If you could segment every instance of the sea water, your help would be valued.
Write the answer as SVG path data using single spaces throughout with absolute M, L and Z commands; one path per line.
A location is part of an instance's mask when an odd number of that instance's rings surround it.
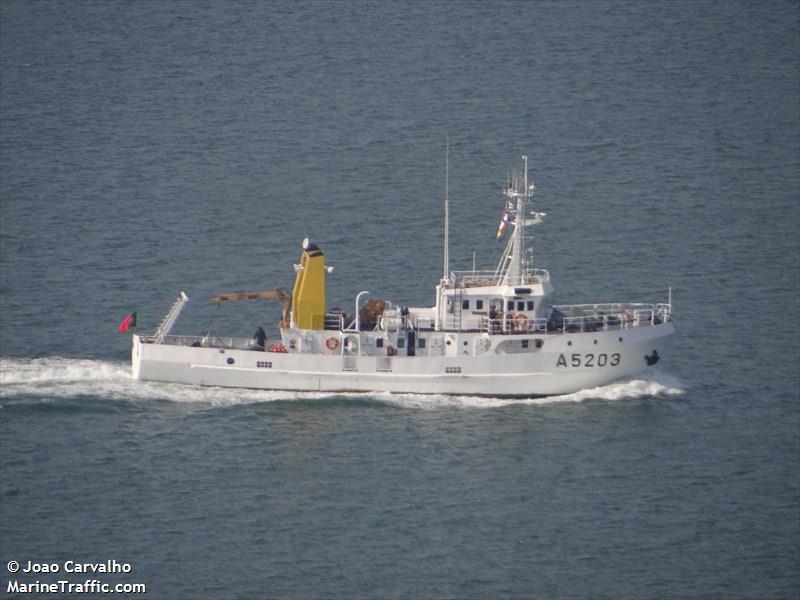
M 793 598 L 800 593 L 799 379 L 800 87 L 798 4 L 791 2 L 218 3 L 5 2 L 0 8 L 0 585 L 70 583 L 146 584 L 148 598 Z M 503 246 L 495 240 L 506 176 L 527 153 L 537 190 L 533 208 L 548 215 L 535 229 L 533 263 L 552 272 L 557 302 L 667 301 L 671 287 L 677 333 L 655 373 L 552 399 L 509 399 L 438 395 L 294 393 L 193 387 L 131 380 L 129 336 L 115 332 L 123 316 L 136 310 L 140 329 L 152 331 L 182 289 L 191 297 L 175 332 L 247 337 L 260 325 L 275 337 L 281 305 L 262 301 L 215 307 L 209 297 L 234 290 L 291 289 L 302 238 L 311 237 L 334 267 L 328 286 L 329 305 L 350 312 L 360 290 L 405 305 L 430 305 L 441 273 L 445 139 L 450 143 L 450 268 L 493 268 Z M 64 573 L 69 562 L 130 564 L 129 573 Z

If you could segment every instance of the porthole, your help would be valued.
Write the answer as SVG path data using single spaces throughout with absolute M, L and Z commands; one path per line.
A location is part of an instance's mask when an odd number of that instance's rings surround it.
M 568 341 L 567 344 L 568 346 L 572 346 L 572 341 Z
M 233 357 L 229 357 L 226 362 L 228 363 L 226 364 L 232 365 L 236 362 L 235 361 Z

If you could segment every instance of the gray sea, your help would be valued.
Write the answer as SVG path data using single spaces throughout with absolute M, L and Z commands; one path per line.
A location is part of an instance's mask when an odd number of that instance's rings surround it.
M 600 598 L 798 599 L 800 590 L 800 5 L 797 1 L 317 2 L 2 0 L 0 15 L 0 597 L 86 597 L 76 587 L 45 594 L 44 584 L 146 585 L 146 598 L 407 599 Z M 175 332 L 250 336 L 259 325 L 277 333 L 278 303 L 255 302 L 216 307 L 207 300 L 221 292 L 291 287 L 303 237 L 318 243 L 335 269 L 329 279 L 329 306 L 351 307 L 358 290 L 406 305 L 431 305 L 441 271 L 446 139 L 450 147 L 450 263 L 455 269 L 493 268 L 503 246 L 495 240 L 507 175 L 527 154 L 545 222 L 536 228 L 534 261 L 551 272 L 559 302 L 666 301 L 671 287 L 677 333 L 654 375 L 560 397 L 531 400 L 390 394 L 315 394 L 219 389 L 137 382 L 129 374 L 130 337 L 115 330 L 125 315 L 137 310 L 139 330 L 153 330 L 181 289 L 191 298 Z M 75 572 L 74 563 L 108 564 L 129 566 L 123 573 Z

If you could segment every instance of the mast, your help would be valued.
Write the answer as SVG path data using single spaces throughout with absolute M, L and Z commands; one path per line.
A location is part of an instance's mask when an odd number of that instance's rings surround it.
M 443 263 L 443 280 L 447 280 L 449 276 L 449 135 L 446 138 L 446 152 L 445 175 L 444 213 L 444 240 Z
M 509 199 L 506 211 L 513 214 L 513 230 L 505 251 L 498 266 L 497 273 L 503 275 L 502 281 L 504 285 L 518 285 L 524 283 L 528 268 L 525 251 L 526 200 L 532 196 L 534 185 L 528 183 L 528 155 L 523 155 L 523 175 L 515 174 L 504 192 Z
M 444 295 L 448 285 L 449 273 L 449 135 L 446 135 L 445 185 L 444 196 L 444 238 L 443 261 L 443 272 L 442 279 L 436 287 L 436 300 L 435 321 L 434 328 L 438 331 L 442 327 L 443 317 L 443 308 L 445 305 Z

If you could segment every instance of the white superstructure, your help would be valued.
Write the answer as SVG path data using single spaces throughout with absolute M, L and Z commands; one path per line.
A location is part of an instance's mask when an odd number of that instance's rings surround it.
M 134 333 L 132 355 L 133 374 L 138 379 L 246 388 L 328 391 L 376 391 L 513 396 L 537 396 L 569 393 L 640 373 L 659 362 L 667 339 L 673 332 L 671 303 L 653 304 L 634 303 L 551 305 L 547 300 L 554 290 L 548 271 L 534 268 L 526 239 L 526 228 L 541 222 L 545 214 L 528 210 L 534 186 L 528 179 L 527 157 L 523 157 L 523 170 L 504 187 L 505 204 L 498 237 L 508 228 L 508 242 L 495 270 L 450 271 L 445 243 L 444 275 L 437 286 L 434 307 L 408 307 L 377 299 L 363 300 L 370 292 L 357 293 L 352 316 L 327 311 L 325 282 L 329 269 L 319 247 L 305 239 L 293 291 L 241 292 L 216 296 L 214 302 L 263 298 L 282 299 L 284 306 L 279 339 L 273 340 L 171 335 L 170 330 L 187 299 L 183 292 L 154 335 Z

